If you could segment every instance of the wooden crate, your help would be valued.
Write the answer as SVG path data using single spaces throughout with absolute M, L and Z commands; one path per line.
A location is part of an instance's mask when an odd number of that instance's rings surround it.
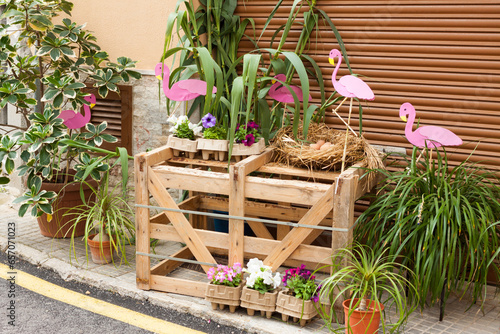
M 243 262 L 245 258 L 258 257 L 275 270 L 282 265 L 295 266 L 304 263 L 311 267 L 330 263 L 330 256 L 334 250 L 344 246 L 352 241 L 352 228 L 354 221 L 354 201 L 372 188 L 374 181 L 368 182 L 366 178 L 359 179 L 364 172 L 360 164 L 345 170 L 342 174 L 329 172 L 315 172 L 297 168 L 287 168 L 271 163 L 272 149 L 267 149 L 259 155 L 251 156 L 237 163 L 220 162 L 174 157 L 170 148 L 164 147 L 135 156 L 135 170 L 136 204 L 149 205 L 151 195 L 162 208 L 206 211 L 217 210 L 228 211 L 230 216 L 258 217 L 278 221 L 289 221 L 312 226 L 320 225 L 334 227 L 329 247 L 310 245 L 324 231 L 305 227 L 293 227 L 278 225 L 274 235 L 268 230 L 269 224 L 247 220 L 256 237 L 244 236 L 244 222 L 239 219 L 229 219 L 229 234 L 204 229 L 206 217 L 193 215 L 188 218 L 181 212 L 167 211 L 150 218 L 150 208 L 136 207 L 137 253 L 150 253 L 150 238 L 182 242 L 186 246 L 171 257 L 188 259 L 193 257 L 201 263 L 216 263 L 213 254 L 228 254 L 228 263 Z M 146 290 L 150 289 L 202 297 L 207 283 L 189 281 L 166 276 L 181 265 L 180 261 L 166 260 L 151 268 L 150 256 L 137 254 L 137 287 Z M 191 197 L 177 205 L 168 192 L 168 188 L 190 190 Z M 206 272 L 210 265 L 201 265 Z

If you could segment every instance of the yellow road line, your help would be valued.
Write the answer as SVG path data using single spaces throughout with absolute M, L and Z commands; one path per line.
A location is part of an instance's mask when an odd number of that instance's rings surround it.
M 109 303 L 73 291 L 56 285 L 19 270 L 15 270 L 16 284 L 20 286 L 50 298 L 110 318 L 153 332 L 164 334 L 194 334 L 203 332 L 190 329 L 177 324 L 162 320 Z M 10 271 L 8 266 L 0 263 L 0 277 L 7 280 L 12 274 L 8 274 Z

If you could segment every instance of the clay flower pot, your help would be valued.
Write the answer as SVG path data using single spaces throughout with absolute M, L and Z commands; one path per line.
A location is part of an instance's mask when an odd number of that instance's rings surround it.
M 343 302 L 345 317 L 346 334 L 377 334 L 380 323 L 380 314 L 384 309 L 384 305 L 380 304 L 380 309 L 374 308 L 374 304 L 372 300 L 367 300 L 367 311 L 361 311 L 351 310 L 349 307 L 351 303 L 351 298 Z M 353 305 L 356 305 L 359 299 L 355 298 L 353 301 Z
M 256 311 L 260 311 L 262 316 L 266 315 L 265 316 L 269 319 L 276 308 L 276 303 L 278 292 L 278 288 L 272 292 L 266 292 L 265 294 L 261 294 L 259 291 L 249 288 L 245 286 L 242 291 L 241 297 L 241 301 L 240 306 L 246 308 L 247 308 L 247 314 L 252 316 Z
M 265 143 L 264 138 L 260 138 L 259 141 L 255 142 L 254 144 L 250 146 L 246 146 L 242 143 L 234 143 L 232 152 L 232 156 L 234 157 L 236 161 L 239 161 L 251 155 L 253 155 L 261 153 L 265 148 Z
M 88 236 L 87 242 L 90 249 L 91 254 L 93 262 L 97 264 L 107 264 L 113 262 L 113 255 L 112 246 L 110 241 L 94 241 L 93 239 L 96 234 Z
M 185 152 L 186 156 L 192 159 L 195 155 L 198 150 L 197 147 L 197 142 L 196 140 L 192 140 L 185 138 L 178 138 L 171 134 L 168 138 L 167 145 L 172 149 L 174 156 L 179 156 L 181 152 Z
M 214 139 L 209 139 L 200 138 L 198 141 L 198 150 L 202 150 L 202 156 L 204 160 L 208 160 L 212 154 L 214 156 L 214 160 L 224 161 L 226 157 L 226 153 L 228 150 L 228 140 Z
M 240 304 L 240 298 L 242 290 L 244 284 L 242 283 L 237 287 L 231 287 L 223 285 L 218 285 L 210 283 L 207 286 L 205 294 L 205 300 L 211 302 L 213 310 L 220 308 L 220 311 L 224 309 L 227 304 L 231 313 L 234 313 L 236 309 Z
M 300 299 L 287 293 L 287 290 L 283 291 L 280 291 L 277 298 L 276 307 L 276 311 L 282 314 L 282 320 L 287 322 L 289 317 L 293 317 L 294 323 L 300 319 L 300 325 L 305 326 L 307 322 L 313 318 L 318 314 L 314 302 L 310 300 L 306 300 Z

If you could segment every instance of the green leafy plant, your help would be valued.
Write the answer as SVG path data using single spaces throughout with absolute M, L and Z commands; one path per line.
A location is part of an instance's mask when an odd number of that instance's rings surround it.
M 69 182 L 70 169 L 75 163 L 81 167 L 85 165 L 88 170 L 79 174 L 89 175 L 98 180 L 109 166 L 105 159 L 120 157 L 119 161 L 126 162 L 128 156 L 126 151 L 122 149 L 112 152 L 98 148 L 104 142 L 116 142 L 117 138 L 105 133 L 107 126 L 105 122 L 97 126 L 88 123 L 84 130 L 67 128 L 60 117 L 61 110 L 69 108 L 78 112 L 82 106 L 91 104 L 83 98 L 89 95 L 87 85 L 93 85 L 92 91 L 104 98 L 110 92 L 119 92 L 117 82 L 129 82 L 131 78 L 139 79 L 141 74 L 132 70 L 136 62 L 121 56 L 115 64 L 109 60 L 108 54 L 97 45 L 95 37 L 82 26 L 65 17 L 60 24 L 54 24 L 53 19 L 61 13 L 70 15 L 73 5 L 70 1 L 30 0 L 7 1 L 2 16 L 6 23 L 0 24 L 0 60 L 5 70 L 0 73 L 0 108 L 9 105 L 23 118 L 25 126 L 2 125 L 3 133 L 0 138 L 0 168 L 7 174 L 12 174 L 16 167 L 14 162 L 18 156 L 22 160 L 17 169 L 20 176 L 26 176 L 28 191 L 15 202 L 23 203 L 19 212 L 23 216 L 31 205 L 31 215 L 53 214 L 51 204 L 57 194 L 41 191 L 40 182 Z M 103 157 L 78 161 L 84 149 L 89 152 L 104 153 Z M 125 182 L 128 175 L 122 174 Z M 3 176 L 0 182 L 7 182 Z
M 227 130 L 225 126 L 221 124 L 217 124 L 217 119 L 212 114 L 208 113 L 202 118 L 201 122 L 204 129 L 203 132 L 203 138 L 208 139 L 225 140 L 227 137 Z
M 413 279 L 413 283 L 419 282 L 419 290 L 421 307 L 425 306 L 427 296 L 430 295 L 430 305 L 434 304 L 444 291 L 444 303 L 452 291 L 471 292 L 473 304 L 478 300 L 484 302 L 488 271 L 492 270 L 496 276 L 500 278 L 500 268 L 492 263 L 499 253 L 500 243 L 499 223 L 500 211 L 498 179 L 495 174 L 467 160 L 454 167 L 450 165 L 445 151 L 437 151 L 437 158 L 430 158 L 428 150 L 424 150 L 423 158 L 417 162 L 417 149 L 415 148 L 411 157 L 405 156 L 403 166 L 409 167 L 391 172 L 380 170 L 385 175 L 385 179 L 380 185 L 376 199 L 358 219 L 356 230 L 357 237 L 367 241 L 369 245 L 392 256 L 400 256 L 404 265 L 413 269 L 416 275 Z
M 383 333 L 396 331 L 403 326 L 409 315 L 416 307 L 416 299 L 406 300 L 404 291 L 408 288 L 409 296 L 416 296 L 416 286 L 396 271 L 398 269 L 406 271 L 409 277 L 413 275 L 412 271 L 403 265 L 394 262 L 395 257 L 382 254 L 377 255 L 373 249 L 356 243 L 351 247 L 339 249 L 332 257 L 332 264 L 317 270 L 324 270 L 330 267 L 332 274 L 321 282 L 321 288 L 319 293 L 321 301 L 329 301 L 333 305 L 344 299 L 351 299 L 349 306 L 349 316 L 356 309 L 367 310 L 367 299 L 371 299 L 371 304 L 380 310 L 382 303 L 387 311 L 392 308 L 397 313 L 395 322 L 391 323 L 391 319 L 386 316 L 387 312 L 381 312 L 382 328 Z M 331 320 L 336 320 L 336 315 L 333 307 L 328 311 L 322 305 L 319 314 L 325 321 L 326 326 L 333 332 L 343 332 L 343 328 L 333 328 Z M 356 325 L 348 322 L 346 326 Z
M 128 203 L 125 189 L 120 189 L 121 185 L 119 184 L 111 188 L 109 184 L 109 169 L 104 174 L 99 186 L 95 187 L 87 183 L 93 194 L 90 200 L 67 211 L 65 215 L 75 216 L 68 224 L 75 226 L 81 222 L 85 222 L 85 231 L 84 240 L 87 240 L 91 234 L 97 233 L 99 240 L 107 240 L 104 234 L 108 236 L 111 243 L 112 249 L 116 251 L 124 262 L 128 264 L 126 256 L 126 250 L 125 246 L 132 243 L 132 238 L 135 234 L 134 211 Z M 75 242 L 75 229 L 70 229 L 71 233 L 70 238 L 70 259 L 73 255 L 76 260 Z M 88 263 L 88 246 L 85 242 L 86 256 Z
M 177 117 L 173 115 L 166 120 L 172 125 L 171 130 L 175 137 L 188 139 L 193 140 L 197 137 L 201 135 L 202 126 L 191 123 L 188 118 L 184 115 Z
M 307 300 L 312 300 L 315 302 L 319 302 L 319 295 L 318 293 L 322 286 L 318 286 L 315 282 L 315 277 L 310 271 L 305 268 L 305 265 L 302 265 L 296 268 L 287 269 L 282 279 L 283 286 L 289 289 L 290 293 L 294 296 L 300 299 Z

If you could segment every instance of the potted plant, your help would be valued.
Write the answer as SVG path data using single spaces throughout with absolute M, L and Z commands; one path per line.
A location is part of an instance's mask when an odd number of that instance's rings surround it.
M 0 159 L 3 171 L 7 174 L 12 174 L 16 168 L 26 184 L 27 190 L 15 203 L 21 203 L 19 213 L 22 217 L 30 207 L 32 216 L 41 217 L 41 228 L 48 224 L 57 224 L 47 229 L 51 236 L 62 237 L 60 227 L 65 224 L 60 221 L 64 210 L 54 209 L 55 204 L 65 207 L 75 206 L 75 197 L 68 203 L 63 203 L 64 195 L 80 191 L 68 185 L 73 177 L 72 167 L 82 152 L 81 144 L 86 150 L 95 151 L 104 141 L 113 142 L 117 139 L 105 133 L 106 123 L 99 126 L 88 125 L 87 112 L 84 117 L 78 111 L 82 106 L 87 107 L 92 103 L 88 101 L 87 84 L 92 82 L 94 95 L 106 97 L 109 91 L 120 92 L 116 84 L 142 77 L 139 73 L 131 70 L 136 64 L 128 58 L 120 57 L 116 63 L 110 62 L 107 54 L 96 43 L 96 38 L 82 26 L 65 17 L 60 24 L 53 24 L 53 18 L 62 13 L 71 14 L 73 4 L 68 1 L 31 0 L 27 1 L 11 1 L 4 6 L 1 28 L 5 33 L 1 35 L 0 52 L 6 70 L 0 73 L 0 107 L 8 106 L 21 116 L 23 125 L 2 125 L 3 134 L 0 139 Z M 98 174 L 105 170 L 106 164 L 101 164 L 96 157 L 92 177 L 99 179 Z M 87 120 L 77 127 L 67 118 L 71 115 Z M 100 152 L 106 155 L 119 156 L 113 152 Z M 55 188 L 47 184 L 58 184 Z
M 181 152 L 185 152 L 186 156 L 193 158 L 198 150 L 197 145 L 196 137 L 201 135 L 202 126 L 196 125 L 190 122 L 187 116 L 183 115 L 176 117 L 175 115 L 171 115 L 167 120 L 172 126 L 169 130 L 173 133 L 168 137 L 167 145 L 171 147 L 173 151 L 174 156 L 179 156 Z
M 113 255 L 115 253 L 119 255 L 122 261 L 127 263 L 125 246 L 131 243 L 131 239 L 135 234 L 134 211 L 128 203 L 125 188 L 119 190 L 120 183 L 110 189 L 109 182 L 109 169 L 104 175 L 98 187 L 89 186 L 94 196 L 88 201 L 67 211 L 66 215 L 73 217 L 68 224 L 76 225 L 83 223 L 85 227 L 84 236 L 87 261 L 90 248 L 92 261 L 97 264 L 115 263 Z M 70 234 L 70 258 L 72 253 L 76 260 L 75 243 L 76 234 Z
M 219 265 L 215 268 L 213 267 L 208 270 L 207 277 L 210 281 L 206 288 L 205 299 L 211 303 L 213 310 L 220 308 L 222 311 L 226 305 L 229 306 L 230 312 L 234 313 L 236 309 L 240 304 L 241 291 L 243 286 L 242 281 L 242 267 L 240 263 L 236 263 L 232 266 Z
M 236 131 L 234 137 L 234 142 L 232 150 L 232 156 L 234 156 L 237 161 L 250 155 L 258 154 L 265 149 L 265 142 L 260 132 L 260 127 L 255 121 L 250 121 L 245 124 L 237 124 Z
M 318 314 L 317 310 L 318 306 L 316 304 L 319 300 L 319 289 L 322 288 L 315 283 L 315 276 L 311 274 L 311 271 L 307 270 L 304 264 L 296 268 L 287 269 L 282 280 L 283 286 L 287 288 L 279 292 L 276 304 L 276 311 L 282 314 L 282 320 L 287 321 L 290 316 L 294 318 L 294 322 L 300 319 L 300 325 L 305 326 L 307 322 Z
M 213 155 L 215 160 L 224 161 L 228 150 L 227 130 L 223 124 L 217 124 L 217 119 L 211 113 L 207 113 L 202 119 L 203 132 L 202 137 L 198 139 L 198 149 L 202 151 L 202 156 L 204 160 L 208 160 L 213 153 Z
M 415 299 L 406 300 L 405 293 L 406 288 L 410 296 L 416 296 L 416 288 L 411 282 L 395 270 L 405 270 L 410 278 L 413 274 L 408 268 L 394 261 L 394 257 L 390 256 L 377 255 L 374 250 L 359 244 L 355 244 L 351 247 L 339 249 L 337 253 L 332 257 L 332 265 L 321 267 L 322 271 L 330 266 L 332 274 L 321 282 L 321 288 L 319 294 L 321 300 L 329 301 L 331 305 L 335 305 L 342 301 L 345 317 L 345 334 L 355 334 L 360 333 L 369 334 L 378 333 L 380 322 L 383 333 L 395 331 L 405 323 L 409 315 L 416 307 Z M 320 316 L 324 319 L 327 327 L 333 331 L 339 331 L 330 325 L 336 318 L 334 306 L 327 312 L 322 305 Z M 397 320 L 391 324 L 391 319 L 386 316 L 384 309 L 391 309 L 397 313 Z
M 500 279 L 500 269 L 494 262 L 500 248 L 500 235 L 498 231 L 500 216 L 500 204 L 496 199 L 500 198 L 500 190 L 496 173 L 485 169 L 467 160 L 456 166 L 451 166 L 448 162 L 446 151 L 437 151 L 435 156 L 431 158 L 427 149 L 424 149 L 421 159 L 417 159 L 418 151 L 415 147 L 411 156 L 403 156 L 403 168 L 391 171 L 379 171 L 385 175 L 385 179 L 379 186 L 378 195 L 368 209 L 358 219 L 355 232 L 357 237 L 367 241 L 368 245 L 379 248 L 380 252 L 385 251 L 388 255 L 400 257 L 403 264 L 412 269 L 415 273 L 412 283 L 419 282 L 420 306 L 432 305 L 441 300 L 441 316 L 447 299 L 451 291 L 472 294 L 471 303 L 482 302 L 486 299 L 486 288 L 488 272 Z
M 256 310 L 261 312 L 261 315 L 270 318 L 276 307 L 276 301 L 279 287 L 281 283 L 281 277 L 279 273 L 277 273 L 273 276 L 271 267 L 264 265 L 262 261 L 256 258 L 248 260 L 247 267 L 242 270 L 249 275 L 246 278 L 246 284 L 242 291 L 240 306 L 247 308 L 247 315 L 254 315 Z

